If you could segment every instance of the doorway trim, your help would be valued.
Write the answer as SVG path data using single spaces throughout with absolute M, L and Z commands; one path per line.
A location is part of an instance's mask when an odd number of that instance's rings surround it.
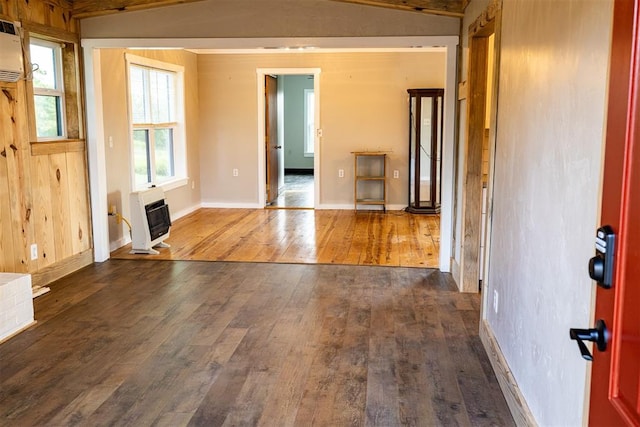
M 218 38 L 178 39 L 156 38 L 134 39 L 80 39 L 83 51 L 86 98 L 87 130 L 87 141 L 94 250 L 94 262 L 105 262 L 110 256 L 108 225 L 108 216 L 102 213 L 107 211 L 107 186 L 104 125 L 102 111 L 102 84 L 100 74 L 100 48 L 125 48 L 188 49 L 196 53 L 274 53 L 259 46 L 314 46 L 318 52 L 352 52 L 375 51 L 414 52 L 440 50 L 446 52 L 445 67 L 445 122 L 443 132 L 443 166 L 439 266 L 441 271 L 450 273 L 453 253 L 453 207 L 454 189 L 453 185 L 455 120 L 458 53 L 459 36 L 385 36 L 381 37 L 328 37 L 302 38 Z
M 493 195 L 493 175 L 496 135 L 498 79 L 500 47 L 500 1 L 494 1 L 469 28 L 469 61 L 467 80 L 467 102 L 464 155 L 462 164 L 463 180 L 461 213 L 462 219 L 460 234 L 461 238 L 460 272 L 459 287 L 462 292 L 478 293 L 482 224 L 482 154 L 485 129 L 487 100 L 488 96 L 491 103 L 489 145 L 489 164 L 487 194 L 488 201 L 485 234 L 490 237 L 490 230 Z M 489 37 L 495 33 L 493 89 L 491 94 L 487 94 L 487 86 L 489 59 Z M 490 238 L 485 243 L 484 269 L 483 286 L 488 273 L 490 246 Z
M 265 138 L 266 125 L 265 116 L 266 112 L 265 91 L 265 76 L 270 75 L 313 75 L 314 79 L 315 105 L 314 117 L 316 130 L 315 134 L 314 155 L 314 209 L 319 206 L 320 184 L 320 166 L 321 138 L 318 136 L 321 131 L 320 110 L 320 80 L 321 68 L 256 68 L 257 80 L 257 92 L 258 136 L 257 140 L 258 154 L 258 204 L 263 207 L 266 205 L 266 179 L 265 181 L 266 167 Z

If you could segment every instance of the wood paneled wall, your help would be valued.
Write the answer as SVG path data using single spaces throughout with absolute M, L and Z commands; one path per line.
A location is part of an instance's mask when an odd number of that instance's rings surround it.
M 34 286 L 44 285 L 92 262 L 93 258 L 85 140 L 82 134 L 72 135 L 74 139 L 61 142 L 36 142 L 32 136 L 35 120 L 32 108 L 30 83 L 24 79 L 16 83 L 0 82 L 0 271 L 32 273 Z M 64 34 L 78 36 L 78 24 L 71 16 L 71 3 L 65 0 L 0 0 L 0 18 L 20 22 L 24 28 L 36 28 L 51 35 Z M 31 260 L 31 244 L 38 244 L 38 259 Z M 81 110 L 73 119 L 81 122 L 83 115 Z M 81 91 L 71 95 L 82 100 Z M 73 126 L 82 129 L 82 123 L 77 123 Z

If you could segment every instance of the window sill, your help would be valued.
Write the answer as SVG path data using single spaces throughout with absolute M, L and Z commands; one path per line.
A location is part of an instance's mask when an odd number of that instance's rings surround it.
M 156 185 L 156 187 L 160 187 L 165 192 L 173 190 L 187 185 L 189 181 L 188 177 L 184 178 L 179 178 L 174 180 L 161 183 Z M 148 187 L 143 188 L 138 188 L 133 191 L 145 191 Z
M 314 153 L 304 153 L 303 156 L 304 157 L 312 158 L 314 157 Z
M 182 187 L 186 186 L 189 181 L 189 177 L 184 177 L 186 178 L 181 178 L 166 182 L 163 183 L 159 185 L 165 192 L 168 191 Z
M 31 154 L 35 156 L 40 155 L 47 155 L 71 152 L 81 152 L 85 150 L 85 139 L 66 139 L 64 140 L 49 141 L 43 142 L 31 142 Z

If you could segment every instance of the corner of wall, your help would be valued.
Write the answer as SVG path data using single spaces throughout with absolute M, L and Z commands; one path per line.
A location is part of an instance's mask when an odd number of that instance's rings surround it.
M 516 425 L 521 426 L 536 426 L 537 424 L 515 379 L 495 337 L 487 321 L 483 319 L 481 322 L 479 335 L 494 371 Z

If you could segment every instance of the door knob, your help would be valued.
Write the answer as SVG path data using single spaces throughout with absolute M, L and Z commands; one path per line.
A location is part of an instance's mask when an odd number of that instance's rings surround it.
M 593 357 L 589 350 L 584 343 L 584 341 L 594 342 L 598 351 L 605 351 L 607 347 L 607 343 L 609 338 L 609 333 L 606 327 L 605 322 L 601 319 L 596 320 L 596 327 L 591 329 L 580 329 L 570 328 L 570 337 L 572 340 L 576 340 L 582 356 L 586 361 L 592 361 Z
M 282 146 L 280 145 L 278 145 L 273 147 L 276 149 L 282 149 Z

